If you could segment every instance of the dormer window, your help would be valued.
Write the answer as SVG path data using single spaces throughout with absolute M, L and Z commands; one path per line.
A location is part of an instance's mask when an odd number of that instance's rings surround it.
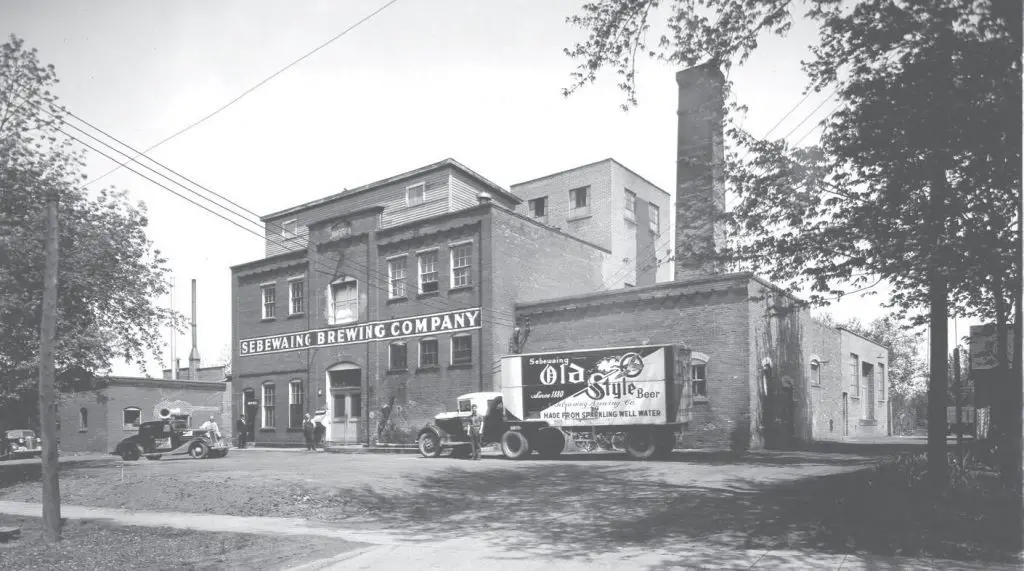
M 352 232 L 351 222 L 346 221 L 340 221 L 330 225 L 330 238 L 333 239 L 344 238 L 350 236 Z
M 407 187 L 406 192 L 406 200 L 407 206 L 415 206 L 421 204 L 425 201 L 425 183 L 421 182 Z

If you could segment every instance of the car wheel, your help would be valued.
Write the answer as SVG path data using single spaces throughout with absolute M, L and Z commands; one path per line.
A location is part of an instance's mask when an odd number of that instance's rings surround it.
M 503 455 L 511 459 L 522 459 L 527 457 L 531 454 L 530 443 L 526 436 L 519 431 L 508 430 L 502 435 L 501 442 L 501 448 Z
M 140 445 L 131 445 L 124 448 L 122 452 L 121 456 L 124 461 L 135 461 L 139 460 L 142 455 L 143 451 Z
M 195 459 L 201 459 L 206 457 L 208 453 L 209 449 L 205 443 L 199 442 L 194 442 L 189 448 L 188 452 L 190 456 Z
M 418 439 L 418 444 L 421 455 L 428 458 L 436 458 L 441 454 L 442 448 L 440 440 L 436 434 L 432 432 L 423 432 Z
M 625 440 L 625 447 L 627 452 L 633 459 L 644 460 L 651 458 L 657 451 L 657 439 L 653 431 L 647 430 L 634 430 L 627 433 Z

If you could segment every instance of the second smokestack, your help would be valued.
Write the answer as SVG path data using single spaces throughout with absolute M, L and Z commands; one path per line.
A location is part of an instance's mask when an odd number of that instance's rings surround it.
M 200 356 L 197 345 L 196 301 L 197 293 L 197 280 L 192 278 L 192 307 L 191 320 L 192 346 L 189 358 L 189 380 L 193 381 L 198 380 L 198 371 L 200 363 Z

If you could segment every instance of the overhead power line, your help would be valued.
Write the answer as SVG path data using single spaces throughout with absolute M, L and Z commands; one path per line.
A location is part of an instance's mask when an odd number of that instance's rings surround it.
M 398 1 L 399 0 L 391 0 L 378 9 L 361 19 L 330 39 L 281 68 L 272 74 L 205 116 L 154 144 L 132 158 L 136 158 L 157 148 L 201 124 L 233 105 L 246 96 L 288 70 L 344 36 Z M 117 171 L 130 161 L 120 162 L 112 169 L 85 184 L 86 187 Z

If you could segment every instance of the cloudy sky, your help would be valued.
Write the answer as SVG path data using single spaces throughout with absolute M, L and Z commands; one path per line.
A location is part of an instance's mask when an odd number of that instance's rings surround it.
M 639 66 L 639 108 L 623 113 L 614 74 L 566 100 L 561 93 L 575 64 L 561 52 L 582 35 L 564 21 L 581 4 L 581 0 L 399 0 L 355 30 L 272 80 L 216 116 L 149 153 L 153 158 L 255 213 L 265 214 L 451 157 L 504 186 L 612 156 L 670 192 L 675 185 L 676 89 L 673 67 L 651 61 Z M 19 35 L 58 71 L 60 99 L 71 111 L 136 148 L 146 148 L 198 120 L 385 4 L 387 0 L 281 2 L 264 0 L 177 1 L 139 0 L 6 0 L 0 4 L 0 31 Z M 223 357 L 230 342 L 230 266 L 263 257 L 260 238 L 194 206 L 124 169 L 101 181 L 127 190 L 150 209 L 150 236 L 169 258 L 178 285 L 175 308 L 189 312 L 189 280 L 198 279 L 199 347 L 205 366 Z M 757 54 L 742 68 L 731 72 L 738 100 L 749 107 L 744 126 L 763 136 L 803 98 L 804 78 L 798 64 L 816 35 L 812 25 L 798 21 L 788 39 L 766 38 Z M 822 93 L 810 96 L 772 135 L 814 141 L 813 125 L 835 107 Z M 852 298 L 830 309 L 838 318 L 880 316 L 877 298 Z M 88 173 L 98 177 L 114 164 L 93 152 Z M 187 361 L 188 334 L 179 336 L 177 356 Z M 119 366 L 114 372 L 130 375 L 134 369 Z

